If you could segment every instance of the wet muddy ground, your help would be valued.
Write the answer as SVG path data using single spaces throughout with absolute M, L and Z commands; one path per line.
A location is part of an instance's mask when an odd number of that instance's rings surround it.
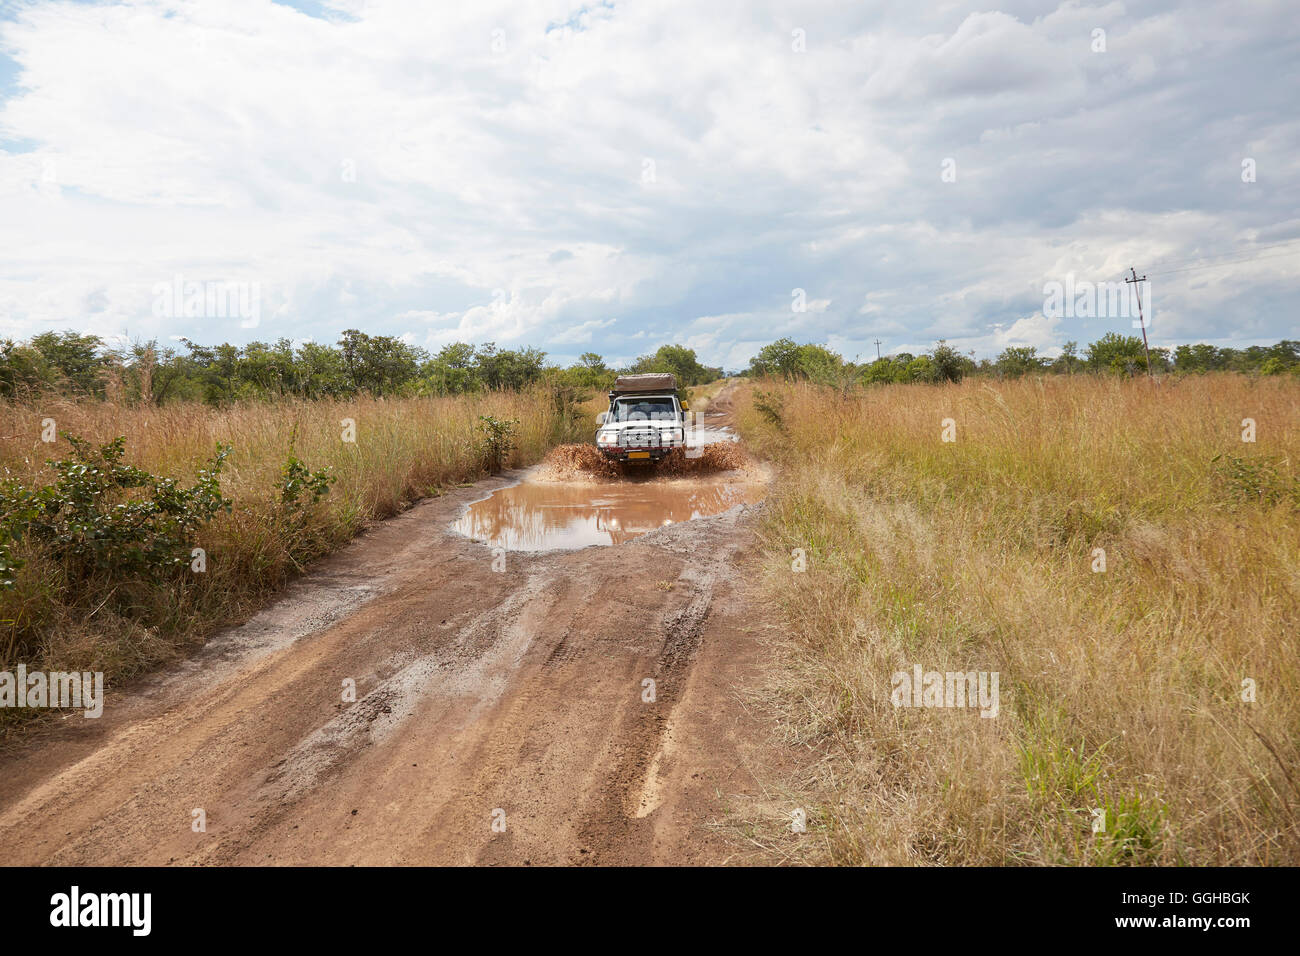
M 741 504 L 753 504 L 763 499 L 766 485 L 760 472 L 735 444 L 736 438 L 727 427 L 694 428 L 692 446 L 659 465 L 616 466 L 606 461 L 593 446 L 561 446 L 542 464 L 528 472 L 521 483 L 500 489 L 470 504 L 452 525 L 453 530 L 483 544 L 511 551 L 547 551 L 618 545 L 660 528 L 721 513 Z
M 739 504 L 751 504 L 763 499 L 764 487 L 752 482 L 734 482 L 691 479 L 611 485 L 550 483 L 526 480 L 471 504 L 453 526 L 456 531 L 482 543 L 512 551 L 544 551 L 580 548 L 595 545 L 618 545 L 665 526 L 722 513 Z

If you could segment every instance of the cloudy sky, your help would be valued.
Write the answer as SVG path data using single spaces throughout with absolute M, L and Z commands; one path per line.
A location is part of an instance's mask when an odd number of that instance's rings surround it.
M 940 337 L 983 356 L 1026 344 L 1051 354 L 1065 341 L 1134 330 L 1123 317 L 1043 315 L 1047 282 L 1118 282 L 1132 265 L 1151 276 L 1152 344 L 1198 341 L 1240 345 L 1300 337 L 1300 18 L 1294 0 L 1211 3 L 859 2 L 406 2 L 402 0 L 140 0 L 109 3 L 0 1 L 0 337 L 66 328 L 133 339 L 333 341 L 345 327 L 399 336 L 431 350 L 456 340 L 542 348 L 561 363 L 589 349 L 615 362 L 679 341 L 710 363 L 740 368 L 762 344 L 782 336 L 827 344 L 849 357 L 927 348 Z M 187 314 L 163 289 L 238 287 L 257 306 Z

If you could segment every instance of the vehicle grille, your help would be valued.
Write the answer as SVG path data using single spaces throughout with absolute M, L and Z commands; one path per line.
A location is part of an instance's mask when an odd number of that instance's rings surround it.
M 659 447 L 659 430 L 648 428 L 643 429 L 624 429 L 620 437 L 620 444 L 625 447 Z

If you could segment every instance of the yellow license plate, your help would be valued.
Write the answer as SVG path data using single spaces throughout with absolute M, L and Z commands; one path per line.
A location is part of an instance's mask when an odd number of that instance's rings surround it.
M 628 453 L 628 459 L 646 459 L 650 458 L 650 453 L 645 451 L 636 451 Z

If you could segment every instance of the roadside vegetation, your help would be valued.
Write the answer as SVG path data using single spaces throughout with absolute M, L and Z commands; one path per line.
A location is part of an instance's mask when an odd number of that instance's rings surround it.
M 515 391 L 483 391 L 455 397 L 384 398 L 363 394 L 348 398 L 235 403 L 217 408 L 194 402 L 170 402 L 162 407 L 64 398 L 52 394 L 27 402 L 0 403 L 0 668 L 11 671 L 21 661 L 31 670 L 103 671 L 110 686 L 173 658 L 217 627 L 241 621 L 312 560 L 342 545 L 368 523 L 391 516 L 417 499 L 506 467 L 535 463 L 555 444 L 586 435 L 589 417 L 574 390 L 538 385 Z M 0 729 L 33 713 L 0 708 Z
M 744 373 L 755 378 L 772 377 L 843 387 L 907 383 L 955 382 L 974 376 L 1006 380 L 1028 375 L 1097 373 L 1134 375 L 1148 372 L 1148 356 L 1142 338 L 1110 332 L 1081 350 L 1077 342 L 1067 341 L 1056 358 L 1041 356 L 1033 346 L 1007 347 L 995 358 L 977 360 L 940 340 L 927 354 L 899 352 L 868 362 L 846 361 L 841 355 L 821 345 L 782 339 L 761 348 Z M 1271 346 L 1254 346 L 1238 349 L 1201 344 L 1150 348 L 1150 370 L 1153 374 L 1172 373 L 1181 374 L 1232 371 L 1270 376 L 1284 374 L 1300 375 L 1300 341 L 1286 340 Z
M 785 663 L 767 689 L 787 735 L 812 757 L 784 801 L 808 811 L 808 833 L 791 835 L 789 817 L 759 825 L 751 835 L 778 856 L 850 864 L 1297 864 L 1300 851 L 1300 380 L 1290 375 L 1215 373 L 1182 376 L 1052 375 L 846 388 L 775 377 L 751 382 L 736 396 L 740 427 L 748 443 L 780 467 L 762 530 L 767 564 L 764 587 L 783 626 L 774 641 Z M 927 671 L 1000 673 L 998 716 L 984 719 L 977 708 L 895 707 L 893 674 Z

